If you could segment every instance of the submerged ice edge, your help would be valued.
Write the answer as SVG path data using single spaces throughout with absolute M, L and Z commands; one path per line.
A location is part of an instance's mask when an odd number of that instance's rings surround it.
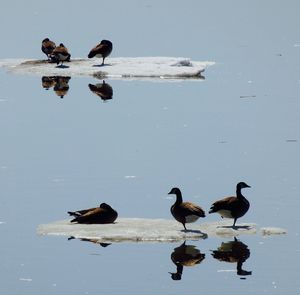
M 285 234 L 286 230 L 274 227 L 265 227 L 258 230 L 255 223 L 247 223 L 237 224 L 241 228 L 237 230 L 231 229 L 232 221 L 224 221 L 189 225 L 188 231 L 184 231 L 181 225 L 175 221 L 171 220 L 161 219 L 122 218 L 121 218 L 114 224 L 107 224 L 103 225 L 99 224 L 71 224 L 69 220 L 58 221 L 52 223 L 39 225 L 37 232 L 40 235 L 50 235 L 71 236 L 77 238 L 96 239 L 100 242 L 170 242 L 184 240 L 197 240 L 206 238 L 211 236 L 218 237 L 232 237 L 247 234 L 255 234 L 259 233 L 264 235 L 267 230 L 268 235 Z
M 18 74 L 29 74 L 47 76 L 55 76 L 59 75 L 66 76 L 93 76 L 101 79 L 105 78 L 120 79 L 160 79 L 168 81 L 190 79 L 204 80 L 202 74 L 206 68 L 216 63 L 207 61 L 193 61 L 188 58 L 175 57 L 143 57 L 127 58 L 122 57 L 118 58 L 110 58 L 104 66 L 99 66 L 99 59 L 90 59 L 75 58 L 70 62 L 66 63 L 64 67 L 60 67 L 53 63 L 49 63 L 45 60 L 8 59 L 4 59 L 0 60 L 0 67 L 4 67 L 10 72 Z

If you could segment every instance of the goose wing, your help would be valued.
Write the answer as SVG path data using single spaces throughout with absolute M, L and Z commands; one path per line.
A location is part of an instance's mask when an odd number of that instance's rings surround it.
M 88 208 L 90 209 L 86 209 L 75 211 L 68 211 L 68 214 L 71 216 L 77 216 L 75 217 L 81 216 L 87 213 L 96 209 L 98 208 Z
M 71 222 L 88 223 L 96 217 L 102 214 L 105 210 L 101 208 L 98 207 L 90 210 L 83 214 L 78 216 L 72 220 L 71 221 Z
M 237 203 L 238 203 L 238 199 L 237 198 L 233 196 L 228 196 L 230 197 L 226 197 L 213 203 L 210 209 L 209 213 L 217 212 L 220 210 L 231 210 L 236 207 Z
M 190 215 L 196 215 L 200 217 L 205 217 L 205 212 L 201 207 L 190 202 L 183 202 L 180 207 L 181 207 L 183 215 L 187 216 Z

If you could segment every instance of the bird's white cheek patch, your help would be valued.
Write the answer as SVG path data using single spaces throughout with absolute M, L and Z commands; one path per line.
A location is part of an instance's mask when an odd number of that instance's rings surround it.
M 220 210 L 216 213 L 219 213 L 222 217 L 227 218 L 233 218 L 232 213 L 231 215 L 231 211 L 227 210 Z
M 186 216 L 186 223 L 191 223 L 196 221 L 199 217 L 200 216 L 194 215 L 188 215 L 190 216 Z

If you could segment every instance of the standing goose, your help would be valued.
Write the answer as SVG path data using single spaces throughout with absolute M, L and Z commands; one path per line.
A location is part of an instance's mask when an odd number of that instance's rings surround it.
M 91 50 L 88 55 L 88 58 L 98 57 L 103 59 L 102 64 L 103 65 L 104 65 L 104 61 L 107 56 L 109 56 L 112 51 L 113 47 L 112 42 L 108 40 L 103 40 Z
M 176 196 L 176 200 L 174 204 L 172 205 L 171 209 L 171 213 L 175 219 L 179 222 L 183 224 L 185 230 L 187 230 L 185 224 L 194 222 L 200 217 L 205 217 L 205 213 L 203 209 L 200 207 L 190 202 L 183 202 L 181 192 L 179 188 L 174 187 L 168 194 L 175 194 Z
M 71 220 L 72 224 L 74 222 L 86 224 L 105 224 L 112 223 L 117 219 L 118 215 L 118 213 L 109 205 L 105 203 L 101 203 L 99 207 L 86 209 L 73 212 L 69 211 L 68 214 L 75 217 L 75 218 Z
M 65 47 L 63 43 L 59 43 L 61 44 L 53 50 L 50 56 L 57 62 L 58 65 L 61 61 L 61 65 L 62 65 L 64 61 L 70 61 L 70 57 L 71 57 L 70 53 L 69 53 L 67 48 Z
M 42 44 L 41 49 L 43 53 L 47 55 L 48 60 L 50 60 L 50 56 L 53 51 L 56 47 L 56 44 L 48 38 L 45 38 L 42 42 Z
M 216 212 L 220 214 L 222 218 L 233 218 L 234 222 L 232 227 L 234 228 L 236 223 L 237 219 L 243 216 L 248 210 L 250 206 L 249 201 L 242 195 L 241 190 L 244 188 L 249 188 L 251 187 L 244 182 L 239 182 L 236 187 L 236 196 L 232 196 L 226 197 L 213 203 L 210 209 L 209 213 L 214 213 Z

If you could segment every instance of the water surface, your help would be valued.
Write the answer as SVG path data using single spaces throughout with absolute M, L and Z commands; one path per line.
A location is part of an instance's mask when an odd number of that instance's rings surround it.
M 81 57 L 103 37 L 114 40 L 114 56 L 185 56 L 197 60 L 212 60 L 218 63 L 205 72 L 205 80 L 169 83 L 132 80 L 105 80 L 113 89 L 113 98 L 105 102 L 91 92 L 88 85 L 103 82 L 91 77 L 72 77 L 68 82 L 69 89 L 61 99 L 52 88 L 45 90 L 42 86 L 42 77 L 11 75 L 1 70 L 0 116 L 1 132 L 0 164 L 0 225 L 2 240 L 2 250 L 0 256 L 2 263 L 1 285 L 6 294 L 55 294 L 65 292 L 77 294 L 115 294 L 121 291 L 134 294 L 165 294 L 238 292 L 244 294 L 281 294 L 285 292 L 296 294 L 300 287 L 298 279 L 299 251 L 299 158 L 299 99 L 300 79 L 299 66 L 298 1 L 289 1 L 284 5 L 278 1 L 239 3 L 235 1 L 189 1 L 184 4 L 175 1 L 172 5 L 155 1 L 130 1 L 123 4 L 115 1 L 97 6 L 95 1 L 88 1 L 83 4 L 63 5 L 60 12 L 53 9 L 55 3 L 45 4 L 35 1 L 28 1 L 16 10 L 13 2 L 4 1 L 0 30 L 5 41 L 0 53 L 1 58 L 16 57 L 43 58 L 39 44 L 45 36 L 65 42 L 74 57 Z M 236 183 L 241 180 L 246 181 L 252 188 L 244 191 L 252 206 L 241 222 L 254 222 L 260 226 L 279 226 L 288 229 L 288 235 L 267 237 L 259 235 L 236 237 L 244 246 L 242 271 L 237 269 L 237 262 L 230 263 L 216 259 L 211 255 L 225 243 L 234 242 L 233 238 L 209 238 L 205 240 L 185 242 L 206 255 L 201 262 L 192 266 L 183 266 L 181 280 L 172 280 L 170 272 L 174 273 L 178 270 L 171 258 L 174 249 L 180 247 L 181 243 L 151 244 L 113 244 L 106 247 L 87 241 L 69 240 L 65 237 L 42 237 L 35 234 L 39 224 L 66 218 L 66 211 L 94 206 L 103 201 L 110 203 L 124 217 L 171 218 L 169 209 L 173 201 L 167 198 L 170 188 L 176 185 L 182 189 L 184 198 L 199 204 L 207 211 L 211 203 L 222 196 L 234 193 Z M 62 28 L 55 22 L 47 28 L 41 24 L 50 20 L 57 12 L 68 16 L 67 25 Z M 209 215 L 205 221 L 218 221 L 219 216 Z M 13 16 L 17 21 L 12 26 L 6 26 Z M 23 43 L 21 52 L 16 46 Z M 153 22 L 156 16 L 162 22 Z M 91 25 L 97 25 L 97 30 L 91 29 Z M 110 25 L 103 29 L 102 22 Z

